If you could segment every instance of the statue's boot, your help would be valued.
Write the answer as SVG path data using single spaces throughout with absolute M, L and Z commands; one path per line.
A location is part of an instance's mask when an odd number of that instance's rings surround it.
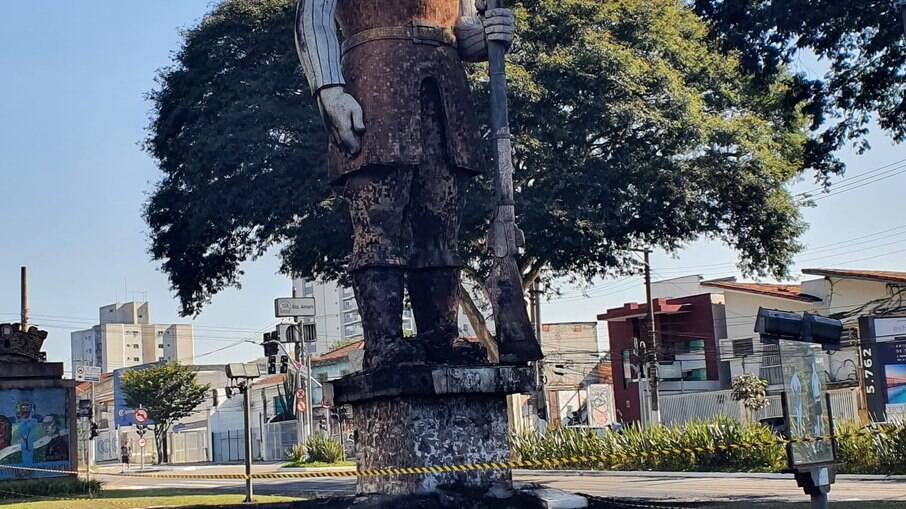
M 356 271 L 352 274 L 354 290 L 362 323 L 365 347 L 363 366 L 366 371 L 392 367 L 402 363 L 424 362 L 423 352 L 412 343 L 403 338 L 402 329 L 403 296 L 404 286 L 404 273 L 401 269 L 391 268 L 367 268 Z
M 474 364 L 487 362 L 487 352 L 478 344 L 459 340 L 458 316 L 460 301 L 460 270 L 455 268 L 430 268 L 413 270 L 408 273 L 408 283 L 409 293 L 416 324 L 418 341 L 424 350 L 428 362 L 434 364 Z

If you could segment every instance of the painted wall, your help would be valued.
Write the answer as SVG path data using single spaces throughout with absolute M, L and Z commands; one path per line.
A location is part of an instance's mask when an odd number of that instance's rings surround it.
M 72 427 L 67 412 L 67 400 L 71 390 L 61 387 L 54 388 L 12 389 L 0 390 L 0 465 L 19 467 L 70 470 L 71 438 L 70 434 Z M 0 480 L 33 477 L 52 477 L 56 475 L 48 472 L 30 472 L 14 471 L 0 468 Z

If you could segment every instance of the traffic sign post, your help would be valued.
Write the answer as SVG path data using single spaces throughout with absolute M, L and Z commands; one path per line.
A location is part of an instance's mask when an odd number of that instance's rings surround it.
M 139 408 L 134 411 L 134 419 L 137 424 L 146 424 L 149 418 L 149 415 L 147 410 L 143 408 Z
M 291 318 L 312 317 L 316 316 L 315 299 L 312 297 L 294 297 L 290 298 L 279 298 L 275 299 L 275 316 L 279 318 Z
M 101 374 L 101 368 L 92 366 L 80 366 L 75 370 L 74 377 L 75 380 L 81 382 L 91 382 L 93 383 L 100 382 Z

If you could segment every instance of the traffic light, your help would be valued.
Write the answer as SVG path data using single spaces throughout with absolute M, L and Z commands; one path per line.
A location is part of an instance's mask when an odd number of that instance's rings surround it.
M 144 424 L 137 424 L 136 427 L 136 434 L 140 437 L 144 436 L 145 432 L 146 434 L 147 428 L 148 426 Z
M 96 423 L 92 422 L 90 423 L 89 432 L 89 440 L 92 440 L 99 435 L 98 426 Z
M 276 356 L 268 356 L 267 372 L 269 375 L 273 375 L 277 373 L 276 360 Z
M 265 333 L 264 336 L 263 346 L 264 348 L 264 355 L 268 357 L 275 356 L 279 354 L 279 343 L 276 337 L 276 333 Z
M 283 374 L 288 373 L 289 369 L 289 357 L 286 355 L 282 355 L 280 359 L 281 362 L 280 367 L 280 373 Z

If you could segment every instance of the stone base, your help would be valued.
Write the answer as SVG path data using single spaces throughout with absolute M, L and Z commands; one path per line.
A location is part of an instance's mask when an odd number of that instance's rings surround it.
M 506 394 L 532 391 L 535 386 L 533 369 L 524 367 L 492 366 L 461 367 L 410 365 L 390 370 L 354 374 L 335 383 L 325 392 L 328 401 L 338 405 L 349 404 L 353 407 L 353 423 L 356 430 L 356 458 L 359 470 L 369 471 L 393 468 L 432 467 L 506 462 L 510 458 Z M 444 473 L 375 476 L 361 475 L 358 482 L 358 494 L 407 495 L 436 493 L 440 487 L 456 487 L 471 490 L 488 491 L 495 486 L 508 488 L 511 484 L 510 470 L 492 470 Z
M 356 431 L 356 460 L 360 470 L 376 470 L 392 467 L 426 467 L 508 461 L 509 455 L 506 399 L 498 395 L 470 395 L 435 398 L 417 397 L 385 399 L 359 403 L 353 406 L 353 420 Z M 358 493 L 363 494 L 404 495 L 433 493 L 439 486 L 461 486 L 479 489 L 490 489 L 495 482 L 511 483 L 510 471 L 472 471 L 459 473 L 415 474 L 373 477 L 359 476 Z

